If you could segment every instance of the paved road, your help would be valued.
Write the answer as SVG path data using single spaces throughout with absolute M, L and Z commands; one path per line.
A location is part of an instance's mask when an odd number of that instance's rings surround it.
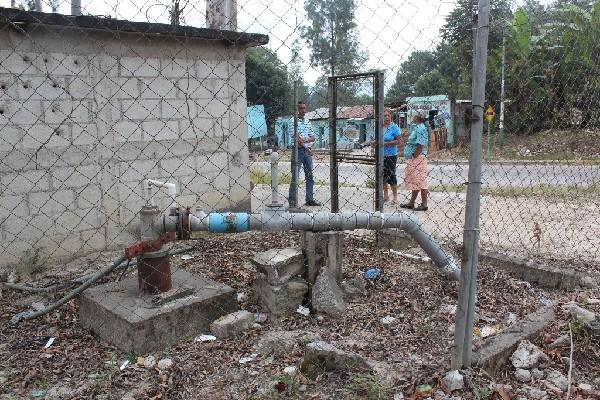
M 482 175 L 482 181 L 484 185 L 492 187 L 512 186 L 519 187 L 525 187 L 543 184 L 561 186 L 600 184 L 600 165 L 581 166 L 575 165 L 532 164 L 524 165 L 489 164 L 483 166 Z M 467 181 L 468 171 L 468 164 L 430 164 L 428 173 L 430 185 L 459 185 Z M 373 173 L 371 167 L 365 165 L 341 163 L 339 167 L 339 180 L 341 184 L 364 186 Z M 314 174 L 317 181 L 329 182 L 329 163 L 314 163 Z M 270 168 L 269 162 L 256 162 L 250 166 L 267 172 Z M 290 162 L 280 162 L 280 173 L 290 173 Z M 403 177 L 405 163 L 399 163 L 397 169 L 398 176 Z M 300 175 L 302 180 L 303 174 L 301 170 Z

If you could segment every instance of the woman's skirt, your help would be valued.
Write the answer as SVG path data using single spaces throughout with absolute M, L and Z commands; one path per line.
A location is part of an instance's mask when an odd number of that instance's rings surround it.
M 405 188 L 412 191 L 415 190 L 419 190 L 428 189 L 427 174 L 427 157 L 422 154 L 417 157 L 406 160 L 405 175 Z
M 396 168 L 397 156 L 385 156 L 384 158 L 383 179 L 383 183 L 391 185 L 397 185 Z

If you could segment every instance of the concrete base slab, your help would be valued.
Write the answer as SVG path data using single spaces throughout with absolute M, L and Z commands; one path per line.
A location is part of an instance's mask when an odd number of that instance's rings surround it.
M 474 364 L 486 370 L 490 375 L 495 376 L 515 350 L 521 340 L 532 340 L 547 328 L 555 318 L 553 306 L 544 307 L 529 315 L 506 330 L 486 340 L 482 346 L 473 356 Z
M 188 336 L 208 332 L 210 324 L 215 320 L 238 309 L 235 291 L 230 287 L 178 269 L 172 276 L 174 290 L 182 289 L 183 297 L 173 296 L 170 301 L 156 301 L 157 296 L 139 296 L 137 277 L 90 288 L 81 295 L 80 306 L 80 321 L 82 325 L 123 351 L 131 351 L 137 354 L 145 354 L 152 351 L 162 349 Z
M 418 246 L 418 245 L 410 235 L 410 234 L 400 229 L 390 228 L 377 231 L 376 236 L 376 241 L 378 246 L 383 248 L 387 248 L 397 250 L 406 250 Z

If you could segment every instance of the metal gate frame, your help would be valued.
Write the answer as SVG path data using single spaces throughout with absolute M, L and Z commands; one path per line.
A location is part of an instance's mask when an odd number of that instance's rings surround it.
M 331 212 L 339 212 L 339 186 L 338 163 L 340 157 L 337 153 L 337 86 L 338 82 L 356 80 L 368 78 L 373 78 L 373 90 L 375 121 L 375 136 L 377 141 L 377 145 L 375 155 L 375 192 L 374 207 L 375 211 L 383 212 L 383 154 L 384 150 L 383 133 L 384 89 L 384 70 L 375 70 L 370 72 L 332 76 L 328 78 L 328 91 L 330 100 L 329 123 L 330 169 Z M 355 161 L 370 163 L 365 157 L 358 157 Z

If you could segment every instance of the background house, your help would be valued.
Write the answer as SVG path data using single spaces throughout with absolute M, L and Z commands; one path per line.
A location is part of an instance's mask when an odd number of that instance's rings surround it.
M 250 150 L 257 148 L 263 149 L 266 145 L 266 141 L 268 133 L 264 105 L 247 106 L 247 116 L 248 144 Z

